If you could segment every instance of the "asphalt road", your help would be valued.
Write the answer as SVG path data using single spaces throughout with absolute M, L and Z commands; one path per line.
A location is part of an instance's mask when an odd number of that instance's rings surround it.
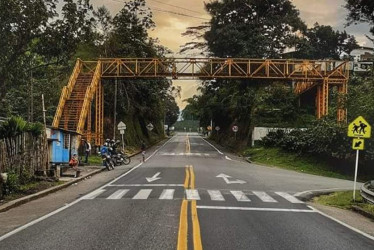
M 196 134 L 178 134 L 161 147 L 143 164 L 137 166 L 127 173 L 60 209 L 0 238 L 0 249 L 215 249 L 374 249 L 374 241 L 322 215 L 296 198 L 295 194 L 308 190 L 352 188 L 352 182 L 316 176 L 249 164 L 234 156 L 218 150 Z

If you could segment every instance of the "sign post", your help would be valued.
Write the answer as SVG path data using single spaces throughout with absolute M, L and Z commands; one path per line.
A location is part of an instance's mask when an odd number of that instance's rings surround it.
M 126 124 L 121 121 L 118 125 L 117 127 L 120 132 L 122 140 L 122 149 L 124 152 L 124 135 L 126 128 Z
M 349 124 L 348 129 L 348 137 L 354 137 L 352 144 L 352 149 L 356 150 L 356 154 L 355 171 L 354 180 L 353 195 L 353 199 L 355 202 L 355 196 L 357 177 L 358 170 L 359 152 L 360 150 L 364 150 L 364 139 L 362 138 L 370 138 L 371 136 L 371 127 L 367 121 L 361 116 L 358 116 L 354 121 Z
M 235 134 L 235 140 L 236 142 L 236 137 L 238 130 L 238 126 L 234 125 L 232 128 L 232 130 Z
M 215 129 L 217 132 L 217 136 L 219 133 L 220 127 L 218 126 L 216 126 Z

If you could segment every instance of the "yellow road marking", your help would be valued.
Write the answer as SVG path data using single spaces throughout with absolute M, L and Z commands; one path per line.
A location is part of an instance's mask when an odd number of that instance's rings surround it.
M 201 250 L 203 249 L 202 246 L 201 238 L 200 227 L 197 212 L 196 201 L 194 200 L 192 201 L 191 202 L 191 213 L 193 225 L 193 238 L 194 250 Z
M 193 166 L 192 165 L 189 167 L 190 173 L 190 189 L 195 189 L 195 175 L 193 170 Z
M 180 220 L 178 236 L 177 250 L 187 250 L 187 239 L 188 225 L 187 216 L 188 202 L 187 200 L 183 200 L 182 203 L 180 215 Z
M 184 184 L 184 188 L 188 188 L 189 182 L 190 177 L 189 170 L 188 166 L 186 164 L 185 173 L 186 175 Z

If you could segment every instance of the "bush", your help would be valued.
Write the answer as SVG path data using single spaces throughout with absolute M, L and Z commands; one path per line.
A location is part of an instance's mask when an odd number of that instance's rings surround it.
M 334 121 L 331 121 L 324 119 L 315 122 L 312 127 L 304 130 L 298 128 L 287 133 L 279 130 L 279 131 L 269 133 L 263 140 L 263 145 L 267 147 L 279 147 L 285 150 L 301 154 L 305 153 L 317 156 L 340 159 L 344 159 L 352 155 L 351 142 L 351 138 L 346 136 L 347 126 L 345 125 L 338 124 Z M 374 150 L 369 152 L 374 156 Z
M 17 174 L 13 172 L 9 172 L 8 175 L 7 181 L 5 187 L 6 185 L 6 188 L 9 193 L 13 193 L 19 191 L 20 187 L 20 183 L 18 174 Z

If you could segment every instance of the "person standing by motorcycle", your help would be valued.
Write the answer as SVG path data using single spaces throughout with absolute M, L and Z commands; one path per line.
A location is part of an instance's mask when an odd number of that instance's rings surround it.
M 86 165 L 88 162 L 88 158 L 91 151 L 91 144 L 87 141 L 84 139 L 82 139 L 82 140 L 84 144 L 85 161 Z

